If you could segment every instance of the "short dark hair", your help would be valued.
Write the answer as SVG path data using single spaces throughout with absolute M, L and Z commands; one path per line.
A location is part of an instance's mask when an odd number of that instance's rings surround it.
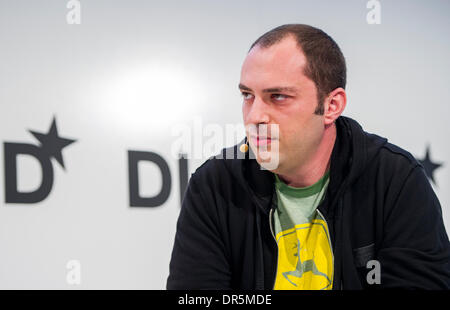
M 346 83 L 346 66 L 345 59 L 338 45 L 330 36 L 320 29 L 304 24 L 287 24 L 275 28 L 267 32 L 260 37 L 251 45 L 250 50 L 257 45 L 263 48 L 269 47 L 279 42 L 286 37 L 290 35 L 295 38 L 299 47 L 306 57 L 307 62 L 303 73 L 315 83 L 318 93 L 318 104 L 315 113 L 322 115 L 324 112 L 324 99 L 330 92 L 337 88 L 341 87 L 345 89 Z

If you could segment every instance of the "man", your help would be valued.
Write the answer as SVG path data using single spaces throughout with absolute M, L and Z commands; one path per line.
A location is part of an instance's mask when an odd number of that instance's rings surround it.
M 346 105 L 346 67 L 344 58 L 337 44 L 323 31 L 307 25 L 283 25 L 261 36 L 251 47 L 242 67 L 239 87 L 243 95 L 243 116 L 247 131 L 244 141 L 230 149 L 224 149 L 222 158 L 211 158 L 196 170 L 190 180 L 179 217 L 167 284 L 167 289 L 333 289 L 400 288 L 437 289 L 450 288 L 450 246 L 441 215 L 441 206 L 421 166 L 410 153 L 388 142 L 385 138 L 365 132 L 356 121 L 341 115 Z M 226 157 L 231 151 L 245 155 L 243 159 Z M 267 168 L 271 160 L 276 158 L 276 165 Z

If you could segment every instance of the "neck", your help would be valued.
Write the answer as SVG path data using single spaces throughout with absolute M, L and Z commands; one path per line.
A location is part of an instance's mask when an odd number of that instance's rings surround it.
M 285 183 L 290 186 L 297 187 L 305 187 L 313 185 L 320 180 L 329 169 L 332 152 L 336 138 L 336 126 L 333 122 L 329 127 L 325 129 L 323 138 L 318 148 L 309 161 L 305 164 L 287 173 L 278 174 L 279 178 Z

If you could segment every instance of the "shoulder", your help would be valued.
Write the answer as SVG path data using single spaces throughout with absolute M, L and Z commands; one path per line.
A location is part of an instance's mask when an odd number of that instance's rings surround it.
M 411 166 L 413 168 L 418 165 L 421 165 L 413 155 L 408 151 L 394 144 L 388 142 L 382 147 L 381 151 L 384 158 L 397 161 L 399 163 L 407 166 Z
M 391 175 L 396 178 L 405 179 L 410 175 L 412 171 L 418 168 L 423 168 L 420 162 L 408 151 L 394 144 L 388 142 L 381 147 L 378 158 L 380 167 L 387 171 L 390 171 Z
M 223 148 L 220 153 L 210 157 L 192 172 L 191 178 L 196 183 L 200 183 L 204 185 L 217 185 L 218 183 L 230 181 L 239 174 L 242 164 L 243 158 L 238 158 L 241 156 L 238 148 L 239 144 L 227 148 Z
M 389 201 L 397 202 L 401 193 L 411 196 L 419 195 L 422 199 L 426 196 L 434 195 L 434 193 L 423 166 L 410 152 L 392 143 L 385 143 L 387 144 L 380 149 L 379 158 L 379 162 L 378 166 L 380 169 L 379 173 L 384 176 L 384 184 L 386 188 L 385 198 Z M 416 202 L 420 200 L 419 197 L 416 197 Z M 413 201 L 408 202 L 413 203 Z
M 426 175 L 420 162 L 407 150 L 397 145 L 386 141 L 383 145 L 380 146 L 376 154 L 368 160 L 368 165 L 362 175 L 364 180 L 363 184 L 372 184 L 379 191 L 379 195 L 383 195 L 385 201 L 394 201 L 404 188 L 406 183 L 416 180 L 420 182 L 416 183 L 424 184 L 428 182 Z

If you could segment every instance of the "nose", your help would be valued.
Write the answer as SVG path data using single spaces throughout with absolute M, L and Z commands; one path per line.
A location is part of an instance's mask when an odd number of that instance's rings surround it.
M 244 115 L 246 124 L 267 124 L 269 121 L 268 108 L 267 106 L 261 98 L 257 97 L 255 97 L 252 103 L 249 104 L 249 107 L 247 107 L 246 115 Z

